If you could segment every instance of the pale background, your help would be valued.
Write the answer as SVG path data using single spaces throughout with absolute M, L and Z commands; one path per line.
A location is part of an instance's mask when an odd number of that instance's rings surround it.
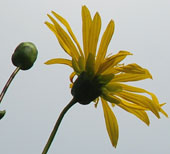
M 135 62 L 149 69 L 153 76 L 153 80 L 147 80 L 138 82 L 134 85 L 144 88 L 156 94 L 161 102 L 167 102 L 164 108 L 170 115 L 170 60 L 170 0 L 70 0 L 0 0 L 0 72 L 0 88 L 1 90 L 15 67 L 11 63 L 11 56 L 16 46 L 23 41 L 31 41 L 35 43 L 39 51 L 38 58 L 33 68 L 28 71 L 20 71 L 11 85 L 0 106 L 0 109 L 6 109 L 7 112 L 5 116 L 0 122 L 0 154 L 40 154 L 47 140 L 57 118 L 59 114 L 64 107 L 72 98 L 69 87 L 69 75 L 72 70 L 66 66 L 59 65 L 47 66 L 43 64 L 46 60 L 56 57 L 66 57 L 52 32 L 44 25 L 44 21 L 48 20 L 46 14 L 53 10 L 57 12 L 67 19 L 76 35 L 81 43 L 81 5 L 87 5 L 93 15 L 98 10 L 102 19 L 102 33 L 111 18 L 115 20 L 116 27 L 114 36 L 109 47 L 109 52 L 117 53 L 120 50 L 126 50 L 134 53 L 134 56 L 130 56 L 124 61 L 126 64 Z M 107 135 L 101 103 L 96 110 L 92 102 L 90 105 L 84 106 L 77 104 L 72 108 L 64 118 L 58 132 L 50 149 L 48 154 L 105 154 L 170 154 L 170 120 L 161 115 L 162 119 L 158 120 L 153 114 L 149 113 L 151 123 L 149 127 L 130 114 L 118 108 L 114 109 L 115 114 L 119 123 L 120 135 L 117 149 L 113 148 Z

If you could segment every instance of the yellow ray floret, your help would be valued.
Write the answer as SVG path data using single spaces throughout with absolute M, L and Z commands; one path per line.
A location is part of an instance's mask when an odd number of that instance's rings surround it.
M 103 110 L 105 119 L 106 126 L 108 133 L 110 139 L 113 146 L 116 147 L 117 145 L 118 138 L 119 136 L 119 132 L 117 120 L 114 114 L 110 108 L 107 102 L 103 99 L 101 99 L 102 101 Z

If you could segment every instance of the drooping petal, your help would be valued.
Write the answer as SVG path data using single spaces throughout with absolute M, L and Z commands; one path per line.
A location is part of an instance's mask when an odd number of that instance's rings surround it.
M 145 124 L 149 125 L 150 123 L 147 113 L 143 110 L 139 109 L 132 108 L 132 104 L 131 106 L 128 105 L 130 104 L 125 101 L 121 99 L 121 103 L 117 105 L 128 112 L 132 113 L 134 115 L 144 122 Z M 135 105 L 134 106 L 135 108 Z
M 144 89 L 132 86 L 120 83 L 119 85 L 123 88 L 122 89 L 127 91 L 139 93 L 146 93 L 150 95 L 152 99 L 152 100 L 157 106 L 158 110 L 162 113 L 167 117 L 168 117 L 168 114 L 160 107 L 162 106 L 159 102 L 155 94 L 152 93 Z
M 162 104 L 159 104 L 159 102 L 156 96 L 152 93 L 151 92 L 148 92 L 149 95 L 151 95 L 153 102 L 156 103 L 158 105 L 157 107 L 158 107 L 159 112 L 161 112 L 164 116 L 168 117 L 168 114 L 161 108 L 162 107 Z M 166 103 L 164 103 L 165 105 Z M 158 104 L 159 104 L 159 105 Z
M 48 65 L 55 64 L 64 64 L 69 66 L 72 67 L 72 61 L 67 59 L 59 58 L 54 58 L 56 59 L 51 59 L 44 63 Z
M 97 13 L 96 13 L 92 21 L 89 31 L 88 46 L 89 53 L 90 53 L 95 56 L 96 54 L 96 50 L 98 41 L 101 28 L 101 19 L 99 14 Z
M 156 116 L 157 118 L 161 118 L 160 117 L 157 106 L 153 101 L 145 96 L 141 95 L 128 92 L 123 91 L 116 94 L 117 95 L 122 98 L 133 103 L 143 107 L 147 108 L 153 112 Z
M 56 30 L 54 25 L 48 22 L 45 22 L 45 23 L 51 31 L 55 34 L 57 38 L 59 43 L 60 43 L 61 46 L 67 54 L 71 56 L 71 52 L 69 48 L 61 38 Z
M 89 30 L 92 22 L 92 18 L 91 17 L 90 12 L 86 6 L 83 6 L 82 9 L 82 26 L 83 40 L 83 45 L 85 57 L 87 60 L 89 50 L 88 48 Z
M 72 38 L 76 44 L 78 48 L 81 55 L 82 57 L 83 55 L 83 53 L 81 48 L 73 32 L 72 31 L 72 30 L 68 22 L 62 17 L 58 14 L 56 12 L 52 11 L 52 14 L 65 26 Z
M 112 68 L 120 62 L 125 58 L 126 58 L 127 55 L 132 55 L 130 52 L 126 51 L 118 51 L 120 52 L 110 57 L 105 59 L 105 60 L 100 66 L 98 70 L 97 74 L 102 74 L 100 73 L 105 74 L 107 74 L 111 72 L 109 71 L 113 69 Z
M 113 146 L 116 147 L 117 145 L 119 134 L 119 130 L 117 120 L 114 114 L 107 103 L 104 99 L 101 99 L 102 101 L 103 110 L 105 119 L 106 126 L 109 137 Z
M 168 114 L 161 108 L 162 106 L 163 105 L 159 104 L 158 97 L 157 99 L 156 95 L 150 92 L 147 91 L 145 92 L 151 96 L 154 103 L 157 104 L 157 107 L 160 113 L 161 112 L 163 115 L 164 113 L 164 116 L 168 117 Z M 166 104 L 165 102 L 164 104 Z
M 48 16 L 53 23 L 55 27 L 58 34 L 59 37 L 60 35 L 60 37 L 65 44 L 70 50 L 71 54 L 71 56 L 77 59 L 78 59 L 79 55 L 78 51 L 74 44 L 69 36 L 64 30 L 57 22 L 54 18 L 49 15 Z
M 97 71 L 101 63 L 102 61 L 103 63 L 104 58 L 105 58 L 108 46 L 113 35 L 114 31 L 114 26 L 115 28 L 114 22 L 115 21 L 111 20 L 108 25 L 102 37 L 99 48 L 96 60 L 96 71 Z
M 165 116 L 168 118 L 168 114 L 161 108 L 160 107 L 160 112 Z

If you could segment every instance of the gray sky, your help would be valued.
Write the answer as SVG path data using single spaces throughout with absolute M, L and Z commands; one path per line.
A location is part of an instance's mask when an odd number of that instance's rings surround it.
M 27 1 L 19 0 L 0 0 L 0 42 L 1 42 L 0 49 L 1 53 L 0 60 L 0 88 L 1 90 L 15 67 L 11 63 L 11 56 L 15 48 L 20 42 L 27 41 L 31 41 L 35 43 L 39 51 L 38 58 L 33 68 L 28 71 L 20 71 L 11 85 L 0 107 L 0 109 L 6 109 L 7 112 L 5 116 L 0 122 L 0 153 L 5 154 L 37 154 L 41 153 L 57 118 L 59 114 L 64 107 L 72 98 L 69 87 L 69 75 L 72 70 L 66 66 L 58 65 L 47 66 L 43 64 L 47 59 L 58 57 L 66 57 L 65 53 L 59 45 L 53 33 L 44 25 L 44 21 L 48 20 L 46 14 L 53 10 L 61 15 L 68 20 L 80 43 L 81 41 L 81 5 L 87 5 L 93 15 L 98 10 L 102 19 L 102 33 L 111 18 L 114 20 L 116 25 L 114 36 L 109 47 L 108 53 L 116 53 L 120 50 L 126 50 L 132 52 L 134 55 L 127 58 L 124 63 L 136 63 L 149 69 L 153 76 L 153 80 L 146 80 L 132 84 L 146 89 L 156 94 L 161 102 L 168 102 L 164 107 L 165 111 L 170 114 L 170 88 L 169 84 L 170 72 L 170 63 L 169 59 L 170 55 L 170 9 L 170 0 L 144 0 L 140 1 L 132 0 L 68 0 L 59 1 L 55 0 L 31 0 Z M 160 121 L 152 114 L 148 112 L 151 123 L 149 127 L 125 111 L 118 108 L 113 109 L 119 123 L 119 139 L 117 149 L 113 148 L 109 140 L 105 126 L 104 118 L 101 103 L 96 110 L 92 102 L 90 105 L 84 106 L 77 104 L 66 114 L 52 145 L 49 151 L 49 154 L 59 153 L 64 154 L 72 153 L 77 154 L 97 153 L 98 154 L 122 154 L 126 153 L 131 154 L 169 154 L 170 148 L 170 121 L 162 115 Z

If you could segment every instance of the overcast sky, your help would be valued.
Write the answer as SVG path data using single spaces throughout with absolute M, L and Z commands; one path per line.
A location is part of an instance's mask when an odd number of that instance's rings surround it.
M 23 0 L 0 0 L 0 72 L 0 90 L 2 89 L 11 73 L 15 68 L 11 62 L 11 56 L 16 46 L 21 42 L 26 41 L 30 41 L 35 43 L 39 52 L 38 58 L 33 68 L 28 71 L 20 71 L 11 85 L 0 106 L 0 110 L 5 109 L 7 112 L 5 116 L 0 122 L 0 154 L 40 154 L 48 138 L 56 120 L 63 108 L 72 98 L 69 87 L 69 76 L 72 70 L 66 66 L 60 65 L 55 65 L 47 66 L 43 64 L 47 59 L 58 57 L 66 57 L 66 55 L 58 43 L 52 32 L 44 25 L 44 21 L 50 20 L 45 15 L 53 10 L 68 20 L 75 34 L 82 46 L 81 35 L 81 9 L 82 5 L 87 5 L 93 16 L 96 11 L 100 13 L 102 20 L 102 33 L 111 19 L 114 19 L 116 26 L 114 36 L 109 47 L 108 53 L 116 53 L 120 50 L 126 50 L 132 52 L 134 55 L 127 58 L 123 63 L 137 63 L 143 67 L 148 68 L 153 76 L 153 80 L 148 79 L 134 84 L 133 85 L 144 88 L 156 94 L 160 102 L 168 102 L 163 108 L 170 115 L 170 49 L 170 1 L 168 0 L 79 0 L 31 0 L 27 1 Z M 50 149 L 48 154 L 105 154 L 169 154 L 170 150 L 170 120 L 162 115 L 159 121 L 152 113 L 148 113 L 150 118 L 151 123 L 149 127 L 132 115 L 121 109 L 115 107 L 114 112 L 117 118 L 119 126 L 119 139 L 117 149 L 113 148 L 111 144 L 105 127 L 105 123 L 101 103 L 96 110 L 92 102 L 90 105 L 84 106 L 77 104 L 67 113 L 63 120 L 58 132 Z

